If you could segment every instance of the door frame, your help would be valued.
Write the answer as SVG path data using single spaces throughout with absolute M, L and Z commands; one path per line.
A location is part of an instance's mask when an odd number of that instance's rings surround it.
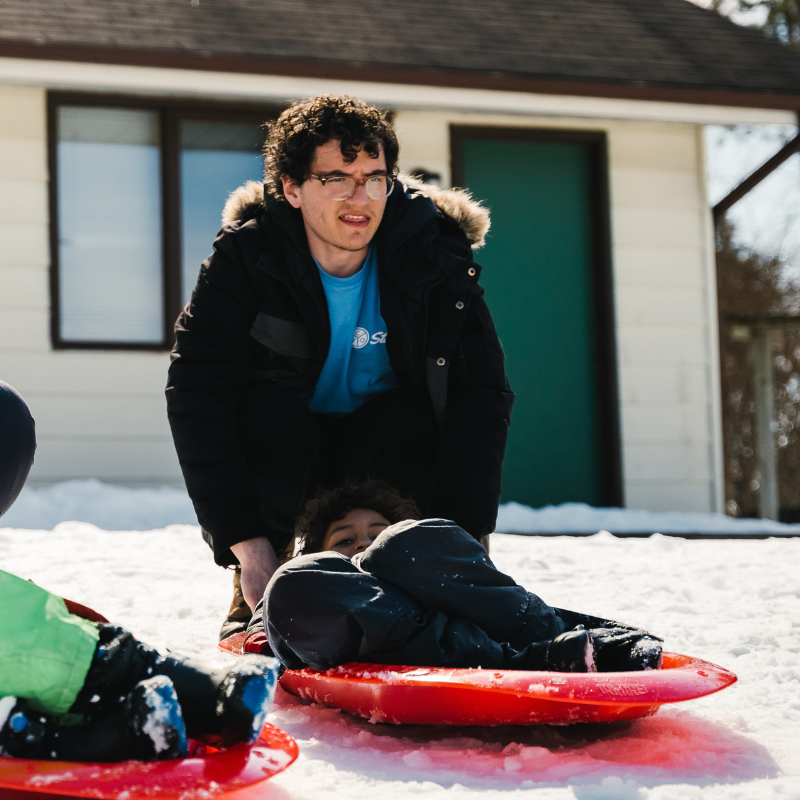
M 616 331 L 612 258 L 607 136 L 605 131 L 546 128 L 450 125 L 450 145 L 452 186 L 464 186 L 463 139 L 483 139 L 586 144 L 589 155 L 589 185 L 592 289 L 594 320 L 594 356 L 596 367 L 596 406 L 598 410 L 599 464 L 600 491 L 603 505 L 623 507 L 623 492 Z

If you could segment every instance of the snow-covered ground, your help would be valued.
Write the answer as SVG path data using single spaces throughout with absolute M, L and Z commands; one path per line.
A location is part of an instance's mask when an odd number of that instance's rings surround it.
M 658 535 L 645 539 L 618 539 L 604 533 L 583 538 L 493 535 L 492 556 L 497 565 L 549 602 L 638 624 L 664 637 L 668 648 L 714 661 L 737 672 L 740 682 L 719 694 L 680 706 L 663 709 L 654 717 L 602 735 L 574 734 L 568 729 L 534 728 L 462 729 L 374 725 L 329 709 L 303 704 L 280 690 L 271 720 L 296 738 L 302 751 L 297 763 L 262 787 L 264 800 L 393 800 L 397 798 L 452 800 L 529 798 L 536 800 L 711 800 L 723 799 L 794 800 L 800 797 L 800 539 L 738 540 L 682 540 Z M 153 644 L 217 660 L 226 658 L 215 649 L 215 635 L 230 599 L 231 574 L 215 567 L 195 526 L 176 526 L 150 531 L 109 532 L 85 523 L 63 523 L 51 531 L 0 528 L 0 564 L 6 569 L 99 610 Z
M 1 523 L 12 528 L 51 529 L 62 522 L 73 521 L 87 522 L 108 530 L 149 530 L 175 524 L 197 524 L 197 519 L 186 491 L 168 487 L 134 489 L 106 484 L 94 479 L 68 481 L 38 488 L 26 487 Z M 550 534 L 567 533 L 589 534 L 604 530 L 616 533 L 689 533 L 711 535 L 800 535 L 800 524 L 788 525 L 766 520 L 734 519 L 724 515 L 680 512 L 652 512 L 634 509 L 594 508 L 582 503 L 568 503 L 536 509 L 513 502 L 501 505 L 496 530 L 508 533 Z

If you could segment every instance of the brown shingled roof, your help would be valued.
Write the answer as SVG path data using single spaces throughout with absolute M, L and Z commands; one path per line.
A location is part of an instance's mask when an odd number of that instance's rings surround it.
M 689 92 L 750 96 L 753 104 L 800 108 L 800 54 L 684 0 L 359 0 L 198 0 L 98 0 L 0 0 L 0 55 L 156 65 L 247 72 L 325 76 L 416 83 L 536 90 L 571 93 L 691 99 Z M 771 102 L 755 102 L 754 96 L 772 96 Z M 596 88 L 576 91 L 575 86 Z

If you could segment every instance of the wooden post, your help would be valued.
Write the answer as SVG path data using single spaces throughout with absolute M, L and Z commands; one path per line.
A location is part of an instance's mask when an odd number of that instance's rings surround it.
M 756 436 L 760 479 L 760 516 L 764 519 L 778 520 L 779 514 L 777 471 L 777 457 L 773 427 L 774 405 L 772 351 L 771 340 L 771 330 L 765 327 L 753 329 L 753 345 L 755 390 Z

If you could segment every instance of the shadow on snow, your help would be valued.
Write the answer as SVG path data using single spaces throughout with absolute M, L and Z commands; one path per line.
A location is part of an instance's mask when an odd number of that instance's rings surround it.
M 296 738 L 307 758 L 327 762 L 338 770 L 357 773 L 367 778 L 413 782 L 431 781 L 444 787 L 459 785 L 481 789 L 512 790 L 537 786 L 575 786 L 595 784 L 611 777 L 647 787 L 663 784 L 729 784 L 776 777 L 781 771 L 765 747 L 728 727 L 676 709 L 661 710 L 656 716 L 632 722 L 559 727 L 543 726 L 462 727 L 373 724 L 321 706 L 306 705 L 281 690 L 273 722 Z

